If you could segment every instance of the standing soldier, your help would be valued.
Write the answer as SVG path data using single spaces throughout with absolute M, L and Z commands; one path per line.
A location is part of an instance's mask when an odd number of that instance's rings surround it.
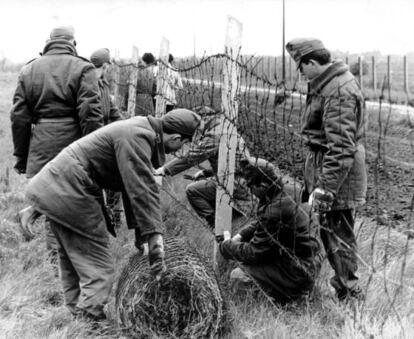
M 107 74 L 111 63 L 109 49 L 105 48 L 101 48 L 93 52 L 90 58 L 96 69 L 99 84 L 100 98 L 104 122 L 104 125 L 120 120 L 122 120 L 120 114 L 111 97 L 110 90 L 110 85 L 107 78 Z M 121 199 L 121 192 L 114 192 L 110 190 L 106 190 L 105 193 L 106 206 L 112 227 L 116 229 L 120 227 L 121 221 L 122 204 Z
M 365 203 L 367 181 L 363 140 L 365 121 L 363 107 L 364 100 L 358 83 L 345 64 L 339 60 L 331 60 L 331 55 L 320 40 L 311 38 L 300 38 L 290 41 L 285 47 L 296 63 L 302 74 L 309 80 L 305 111 L 301 120 L 301 132 L 309 149 L 304 172 L 306 192 L 309 197 L 309 202 L 320 215 L 321 237 L 327 253 L 329 261 L 335 272 L 335 276 L 331 280 L 331 284 L 335 289 L 339 300 L 361 296 L 361 291 L 358 286 L 357 267 L 357 247 L 354 233 L 355 209 Z
M 11 124 L 16 162 L 14 167 L 19 174 L 26 174 L 27 178 L 31 178 L 42 169 L 44 165 L 52 159 L 65 147 L 82 136 L 95 130 L 103 125 L 103 120 L 99 98 L 98 80 L 93 66 L 88 60 L 78 56 L 75 46 L 74 29 L 70 27 L 57 27 L 51 31 L 50 38 L 46 43 L 41 57 L 29 62 L 21 71 L 13 100 L 13 106 L 11 112 Z M 36 214 L 30 206 L 19 212 L 23 229 L 31 221 Z M 56 242 L 47 220 L 46 225 L 46 244 L 52 255 L 56 250 Z
M 136 93 L 136 100 L 135 115 L 142 115 L 146 116 L 155 114 L 155 106 L 156 84 L 156 61 L 154 55 L 151 53 L 144 53 L 142 57 L 142 64 L 139 66 Z

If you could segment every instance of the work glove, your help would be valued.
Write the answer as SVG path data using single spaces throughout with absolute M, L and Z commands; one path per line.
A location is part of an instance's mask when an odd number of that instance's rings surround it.
M 316 188 L 311 194 L 308 202 L 314 211 L 321 213 L 329 212 L 331 210 L 333 203 L 334 199 L 334 195 L 332 193 L 320 188 Z
M 236 235 L 232 237 L 232 241 L 237 242 L 241 242 L 242 240 L 242 236 L 240 234 L 236 234 Z
M 40 213 L 31 206 L 29 206 L 19 211 L 16 216 L 19 223 L 20 229 L 25 240 L 29 241 L 33 239 L 38 233 L 34 229 L 36 219 L 41 215 Z
M 16 161 L 14 166 L 14 170 L 19 174 L 25 174 L 26 172 L 27 158 L 23 157 L 15 157 Z
M 155 169 L 153 173 L 156 183 L 160 186 L 162 186 L 163 181 L 163 177 L 166 175 L 164 167 L 159 167 L 161 168 Z
M 164 167 L 159 167 L 159 168 L 154 170 L 154 176 L 164 176 L 166 175 Z
M 224 241 L 232 239 L 231 238 L 230 232 L 229 231 L 225 231 L 224 230 L 223 235 L 216 235 L 216 240 L 219 244 L 220 243 Z
M 163 273 L 167 271 L 164 259 L 165 257 L 163 238 L 161 234 L 157 233 L 153 233 L 148 238 L 148 243 L 149 251 L 148 256 L 151 274 L 154 276 L 157 281 L 160 281 Z

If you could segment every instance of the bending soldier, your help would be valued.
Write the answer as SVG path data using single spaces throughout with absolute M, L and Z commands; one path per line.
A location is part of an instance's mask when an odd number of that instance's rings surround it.
M 103 305 L 107 302 L 111 288 L 113 271 L 112 255 L 109 246 L 109 227 L 103 204 L 103 189 L 122 192 L 127 224 L 129 228 L 135 230 L 137 248 L 141 249 L 144 243 L 148 241 L 150 268 L 157 280 L 166 269 L 164 262 L 163 229 L 160 204 L 159 187 L 153 175 L 153 168 L 161 166 L 165 160 L 165 154 L 177 151 L 185 142 L 190 140 L 200 123 L 200 117 L 192 111 L 180 109 L 170 112 L 161 118 L 145 117 L 137 117 L 112 123 L 84 137 L 68 146 L 39 172 L 30 182 L 27 188 L 26 196 L 36 210 L 45 215 L 51 220 L 51 227 L 58 241 L 62 285 L 66 304 L 70 311 L 74 314 L 97 320 L 104 319 Z

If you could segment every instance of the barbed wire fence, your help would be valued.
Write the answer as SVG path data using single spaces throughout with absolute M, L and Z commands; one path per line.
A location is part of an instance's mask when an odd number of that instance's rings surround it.
M 222 145 L 227 145 L 228 153 L 235 148 L 230 139 L 236 135 L 243 137 L 251 155 L 264 158 L 277 165 L 284 175 L 284 181 L 299 187 L 303 185 L 303 166 L 307 152 L 306 144 L 300 132 L 301 121 L 306 104 L 307 87 L 304 80 L 289 61 L 287 80 L 280 77 L 280 64 L 277 58 L 262 58 L 241 55 L 240 50 L 228 49 L 223 53 L 178 59 L 175 67 L 167 62 L 168 44 L 163 41 L 158 66 L 144 66 L 136 62 L 115 62 L 116 73 L 112 81 L 116 90 L 116 100 L 127 118 L 136 115 L 163 115 L 167 103 L 179 108 L 197 109 L 209 106 L 215 114 L 203 116 L 211 125 L 225 127 L 218 133 Z M 394 87 L 392 79 L 391 60 L 388 56 L 384 72 L 377 74 L 378 62 L 373 57 L 369 73 L 362 57 L 355 63 L 346 60 L 352 67 L 357 68 L 357 76 L 367 97 L 365 108 L 367 121 L 364 140 L 368 181 L 367 202 L 359 211 L 355 232 L 357 236 L 360 284 L 367 296 L 358 311 L 353 313 L 355 326 L 363 332 L 370 332 L 365 327 L 375 318 L 381 319 L 381 330 L 390 319 L 400 324 L 400 335 L 404 337 L 408 317 L 414 310 L 414 247 L 413 242 L 414 228 L 414 110 L 410 105 L 413 86 L 409 81 L 408 68 L 409 61 L 405 56 L 403 63 L 403 85 Z M 244 224 L 255 219 L 254 200 L 240 203 L 233 195 L 234 182 L 229 185 L 229 177 L 237 176 L 237 164 L 227 156 L 222 164 L 224 170 L 216 172 L 214 179 L 227 197 L 226 204 L 235 207 L 244 217 Z M 207 225 L 168 184 L 163 189 L 188 215 L 192 222 L 203 226 Z M 182 88 L 169 83 L 172 72 L 180 75 Z M 332 271 L 327 266 L 320 278 L 322 289 Z M 174 101 L 166 94 L 168 85 L 176 92 Z M 217 201 L 217 206 L 223 201 L 223 194 Z M 235 72 L 236 76 L 224 77 Z

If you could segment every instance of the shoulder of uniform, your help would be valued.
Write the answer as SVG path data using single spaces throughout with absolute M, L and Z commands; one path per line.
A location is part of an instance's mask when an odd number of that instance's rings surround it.
M 80 59 L 88 63 L 92 64 L 90 60 L 84 57 L 77 55 L 75 57 Z
M 37 60 L 37 58 L 34 58 L 32 59 L 25 64 L 26 65 L 30 64 L 31 63 L 35 60 Z

